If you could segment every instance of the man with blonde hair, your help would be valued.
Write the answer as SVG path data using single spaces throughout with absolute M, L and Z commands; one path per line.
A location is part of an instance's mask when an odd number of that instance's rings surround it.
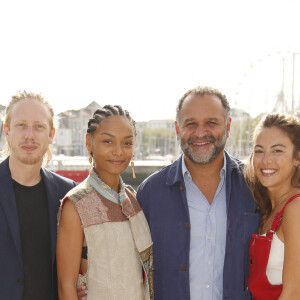
M 70 180 L 62 177 L 44 168 L 51 158 L 51 146 L 55 132 L 53 119 L 54 115 L 52 107 L 41 95 L 24 91 L 14 95 L 7 107 L 3 127 L 6 139 L 6 151 L 7 157 L 0 165 L 0 239 L 1 243 L 0 252 L 0 267 L 1 271 L 0 280 L 1 299 L 28 300 L 35 300 L 58 299 L 57 292 L 57 280 L 55 256 L 57 228 L 56 216 L 58 211 L 60 200 L 76 184 Z

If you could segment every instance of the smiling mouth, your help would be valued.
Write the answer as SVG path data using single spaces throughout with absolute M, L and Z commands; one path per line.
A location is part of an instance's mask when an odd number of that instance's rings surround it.
M 210 144 L 210 142 L 196 142 L 192 143 L 192 145 L 201 146 Z
M 201 138 L 194 137 L 187 140 L 187 143 L 190 145 L 198 147 L 205 146 L 209 145 L 215 142 L 217 140 L 214 137 L 210 136 L 206 136 Z
M 277 170 L 273 169 L 261 169 L 261 173 L 264 175 L 271 175 L 277 172 Z

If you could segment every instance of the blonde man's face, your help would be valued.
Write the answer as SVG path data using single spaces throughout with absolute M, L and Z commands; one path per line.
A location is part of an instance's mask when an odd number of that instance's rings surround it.
M 46 106 L 35 99 L 22 99 L 13 106 L 11 110 L 10 121 L 4 128 L 6 137 L 10 150 L 10 159 L 15 160 L 21 163 L 30 165 L 37 164 L 42 164 L 44 156 L 49 146 L 52 142 L 54 135 L 54 129 L 50 129 L 49 121 L 50 115 Z

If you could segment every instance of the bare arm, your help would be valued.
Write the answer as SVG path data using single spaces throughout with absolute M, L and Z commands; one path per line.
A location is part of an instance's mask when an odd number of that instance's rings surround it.
M 284 255 L 283 278 L 283 289 L 281 294 L 278 300 L 296 300 L 300 299 L 300 235 L 300 198 L 295 198 L 286 208 L 284 214 L 284 218 L 281 225 L 284 241 Z
M 61 215 L 58 233 L 56 254 L 57 256 L 58 289 L 59 299 L 62 300 L 78 300 L 76 286 L 80 266 L 83 237 L 83 232 L 80 219 L 74 205 L 70 200 L 66 199 L 64 203 Z

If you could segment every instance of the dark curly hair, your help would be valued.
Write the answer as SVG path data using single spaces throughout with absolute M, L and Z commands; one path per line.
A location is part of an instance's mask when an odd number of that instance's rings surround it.
M 93 115 L 93 116 L 88 122 L 87 134 L 88 133 L 93 134 L 96 130 L 101 121 L 106 118 L 115 115 L 120 116 L 124 116 L 128 119 L 134 130 L 134 134 L 136 135 L 136 131 L 135 122 L 129 114 L 130 113 L 126 110 L 122 110 L 124 109 L 119 105 L 106 105 L 101 108 L 96 110 Z

